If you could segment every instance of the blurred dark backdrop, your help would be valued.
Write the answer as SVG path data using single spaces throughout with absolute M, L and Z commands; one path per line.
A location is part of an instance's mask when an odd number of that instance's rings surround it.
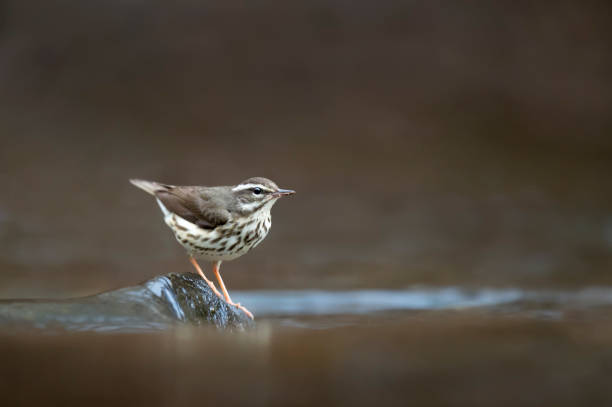
M 0 296 L 64 297 L 132 284 L 163 272 L 191 270 L 186 257 L 167 229 L 153 200 L 126 182 L 132 176 L 179 184 L 230 185 L 252 176 L 266 176 L 299 193 L 275 206 L 273 231 L 256 251 L 224 267 L 227 285 L 240 289 L 398 287 L 416 284 L 567 286 L 612 284 L 612 191 L 609 184 L 612 167 L 612 7 L 609 2 L 308 1 L 297 4 L 284 2 L 112 1 L 14 1 L 0 4 Z

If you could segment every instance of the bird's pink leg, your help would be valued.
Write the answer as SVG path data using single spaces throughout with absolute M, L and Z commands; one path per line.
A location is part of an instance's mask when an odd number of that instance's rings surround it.
M 193 265 L 197 271 L 198 273 L 205 281 L 215 294 L 219 297 L 221 297 L 221 294 L 217 289 L 212 281 L 206 278 L 200 267 L 196 261 L 194 257 L 190 257 L 190 261 Z
M 243 311 L 248 316 L 252 319 L 254 319 L 253 314 L 247 309 L 239 303 L 234 303 L 231 299 L 219 272 L 219 267 L 221 262 L 213 262 L 213 270 L 215 274 L 224 296 L 225 300 L 228 304 L 236 307 Z

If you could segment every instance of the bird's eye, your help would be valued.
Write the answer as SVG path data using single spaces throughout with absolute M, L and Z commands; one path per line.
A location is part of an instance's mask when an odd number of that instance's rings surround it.
M 251 191 L 256 195 L 258 195 L 262 193 L 262 189 L 258 187 L 254 187 L 256 188 L 252 188 Z

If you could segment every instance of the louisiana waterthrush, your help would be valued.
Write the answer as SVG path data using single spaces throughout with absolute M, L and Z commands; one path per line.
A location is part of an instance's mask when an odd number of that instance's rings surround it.
M 177 240 L 187 251 L 193 266 L 214 292 L 221 297 L 213 282 L 206 278 L 195 258 L 210 261 L 226 302 L 239 308 L 252 318 L 252 314 L 240 304 L 232 302 L 219 272 L 221 262 L 235 259 L 245 254 L 260 243 L 267 235 L 271 226 L 271 208 L 280 197 L 293 194 L 292 190 L 281 189 L 273 182 L 265 178 L 255 177 L 246 180 L 235 186 L 219 186 L 215 187 L 195 186 L 177 186 L 136 179 L 130 179 L 131 183 L 156 197 L 164 217 L 165 222 L 173 232 Z

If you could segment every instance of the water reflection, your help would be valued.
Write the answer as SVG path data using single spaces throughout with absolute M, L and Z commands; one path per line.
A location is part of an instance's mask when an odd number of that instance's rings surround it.
M 249 304 L 258 315 L 319 315 L 342 314 L 361 314 L 389 310 L 411 310 L 461 308 L 498 305 L 505 304 L 519 300 L 524 297 L 524 292 L 518 289 L 500 290 L 479 290 L 471 291 L 453 287 L 446 288 L 417 288 L 405 290 L 381 290 L 335 291 L 302 290 L 298 291 L 248 291 L 238 292 L 234 294 L 242 303 Z
M 464 309 L 484 307 L 496 310 L 513 310 L 547 308 L 579 308 L 612 305 L 612 288 L 598 287 L 575 291 L 538 291 L 517 289 L 467 289 L 456 287 L 444 288 L 416 288 L 404 290 L 365 290 L 344 292 L 338 291 L 251 291 L 235 292 L 235 297 L 252 308 L 258 316 L 303 315 L 364 314 L 383 311 Z

